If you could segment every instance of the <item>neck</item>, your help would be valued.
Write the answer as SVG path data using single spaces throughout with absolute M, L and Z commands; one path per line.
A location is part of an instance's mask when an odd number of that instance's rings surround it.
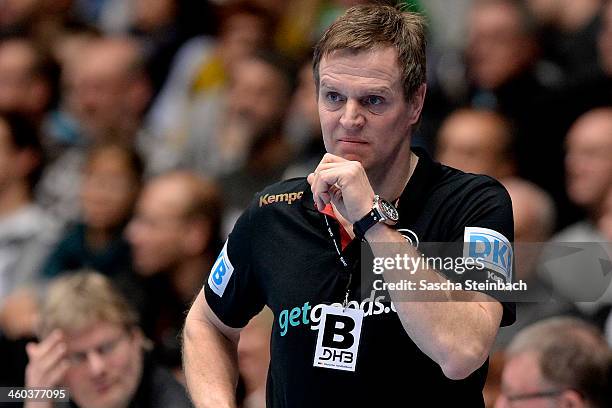
M 408 160 L 404 160 L 399 162 L 394 166 L 385 167 L 382 171 L 371 171 L 367 172 L 371 185 L 375 193 L 379 195 L 383 198 L 390 201 L 398 198 L 402 193 L 414 171 L 419 158 L 414 153 L 410 152 L 408 156 Z
M 86 233 L 86 239 L 87 245 L 91 248 L 98 250 L 103 248 L 111 241 L 112 234 L 109 230 L 102 228 L 96 228 L 88 227 Z
M 203 274 L 211 268 L 212 264 L 212 258 L 207 254 L 199 256 L 187 258 L 169 275 L 173 286 L 182 301 L 190 302 L 197 293 L 201 286 L 202 281 L 204 277 Z
M 0 195 L 0 217 L 7 216 L 24 207 L 30 203 L 30 195 L 27 186 L 23 183 L 14 183 L 4 188 Z

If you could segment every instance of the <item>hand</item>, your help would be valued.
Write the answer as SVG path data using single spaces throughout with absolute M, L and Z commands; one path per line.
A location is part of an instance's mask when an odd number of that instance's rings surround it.
M 352 223 L 357 222 L 371 210 L 373 201 L 375 195 L 367 176 L 360 162 L 347 160 L 327 152 L 313 173 L 309 175 L 307 179 L 311 187 L 316 208 L 321 210 L 331 202 L 345 219 Z
M 10 294 L 5 300 L 0 310 L 0 327 L 6 336 L 11 339 L 15 339 L 34 336 L 38 321 L 39 316 L 37 299 L 35 294 L 32 290 L 26 289 L 19 289 Z
M 60 330 L 55 330 L 49 336 L 39 343 L 32 342 L 27 344 L 26 349 L 29 359 L 26 369 L 25 382 L 25 387 L 48 388 L 57 387 L 61 382 L 69 367 L 69 362 L 66 358 L 67 346 L 63 335 Z

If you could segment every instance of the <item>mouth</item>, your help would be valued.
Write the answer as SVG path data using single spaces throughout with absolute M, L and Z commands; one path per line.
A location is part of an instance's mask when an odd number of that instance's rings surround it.
M 355 145 L 364 145 L 369 143 L 365 141 L 358 139 L 338 139 L 338 142 L 350 144 Z
M 115 384 L 115 382 L 113 381 L 104 381 L 106 382 L 101 382 L 94 385 L 94 388 L 97 394 L 104 394 L 108 392 Z

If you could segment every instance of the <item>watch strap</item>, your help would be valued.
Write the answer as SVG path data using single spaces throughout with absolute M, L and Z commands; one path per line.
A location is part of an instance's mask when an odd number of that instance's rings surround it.
M 365 239 L 365 233 L 373 226 L 379 222 L 381 218 L 376 209 L 372 208 L 367 214 L 358 221 L 353 224 L 353 232 L 356 238 L 362 241 Z

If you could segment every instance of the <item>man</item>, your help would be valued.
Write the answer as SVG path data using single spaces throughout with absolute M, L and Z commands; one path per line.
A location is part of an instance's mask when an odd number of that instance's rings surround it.
M 98 143 L 114 142 L 135 145 L 145 159 L 148 171 L 152 169 L 155 153 L 151 145 L 145 145 L 146 137 L 141 130 L 141 120 L 150 98 L 151 90 L 144 68 L 143 53 L 139 43 L 130 37 L 91 38 L 78 58 L 66 60 L 63 70 L 63 78 L 66 89 L 65 112 L 59 113 L 68 115 L 67 123 L 76 124 L 77 139 L 72 147 L 67 148 L 46 168 L 36 193 L 38 202 L 63 221 L 74 221 L 80 212 L 77 198 L 82 166 L 89 146 Z
M 54 70 L 55 66 L 40 52 L 36 49 L 33 43 L 27 39 L 18 37 L 6 39 L 0 42 L 0 86 L 0 110 L 18 112 L 38 124 L 41 123 L 55 96 L 52 81 L 56 79 Z
M 181 370 L 180 332 L 184 315 L 211 267 L 220 247 L 220 223 L 222 212 L 221 197 L 217 186 L 208 180 L 188 171 L 173 171 L 154 178 L 145 185 L 137 204 L 136 213 L 128 227 L 127 236 L 132 246 L 135 270 L 142 279 L 146 294 L 143 316 L 144 327 L 155 344 L 155 355 L 161 363 L 174 369 Z M 270 325 L 267 315 L 263 315 L 250 325 L 247 333 L 243 332 L 239 347 L 241 375 L 245 386 L 245 398 L 257 398 L 251 394 L 265 390 L 265 371 L 269 360 L 268 349 Z
M 516 171 L 516 166 L 513 155 L 513 145 L 514 139 L 511 126 L 503 116 L 492 111 L 468 109 L 461 109 L 452 113 L 443 123 L 438 135 L 436 158 L 442 163 L 469 173 L 482 174 L 487 175 L 499 180 L 515 175 Z
M 605 197 L 612 184 L 612 107 L 604 107 L 591 110 L 579 117 L 569 130 L 566 141 L 566 156 L 565 160 L 567 193 L 572 202 L 585 211 L 586 218 L 567 227 L 553 237 L 553 241 L 561 243 L 575 243 L 591 253 L 590 259 L 611 259 L 612 251 L 599 244 L 607 241 L 597 225 L 605 210 Z M 612 287 L 601 281 L 600 264 L 585 264 L 584 257 L 573 257 L 555 265 L 551 275 L 546 277 L 560 293 L 578 302 L 578 306 L 583 312 L 592 315 L 600 308 L 612 302 Z
M 466 53 L 467 75 L 471 88 L 466 102 L 472 107 L 492 109 L 504 115 L 513 125 L 516 131 L 515 150 L 519 174 L 549 191 L 556 200 L 561 199 L 563 190 L 561 140 L 568 125 L 566 116 L 558 114 L 563 106 L 552 95 L 553 86 L 544 80 L 543 70 L 538 66 L 539 45 L 535 26 L 529 12 L 522 3 L 511 0 L 476 0 L 473 4 L 469 14 Z M 547 165 L 541 165 L 541 157 L 547 157 Z
M 60 278 L 50 286 L 42 308 L 40 319 L 40 342 L 27 344 L 27 352 L 30 360 L 26 369 L 25 386 L 35 388 L 47 388 L 66 387 L 70 394 L 71 406 L 85 408 L 116 408 L 132 406 L 145 407 L 189 407 L 190 403 L 181 385 L 166 371 L 154 365 L 145 355 L 146 340 L 138 326 L 138 318 L 127 302 L 103 275 L 87 272 Z M 52 407 L 54 403 L 50 402 L 26 402 L 25 407 Z
M 235 350 L 240 330 L 266 303 L 274 313 L 267 398 L 267 407 L 398 406 L 411 402 L 419 406 L 481 406 L 487 356 L 503 315 L 505 324 L 513 319 L 513 312 L 485 294 L 443 291 L 441 297 L 471 298 L 471 302 L 445 301 L 418 302 L 424 294 L 390 292 L 393 303 L 369 302 L 359 291 L 360 241 L 364 237 L 377 257 L 385 254 L 379 242 L 392 242 L 409 258 L 421 256 L 400 232 L 376 219 L 397 220 L 392 204 L 375 197 L 375 193 L 399 205 L 402 219 L 395 226 L 414 241 L 462 241 L 477 229 L 499 236 L 501 246 L 512 240 L 512 209 L 507 194 L 493 179 L 465 174 L 432 162 L 422 150 L 410 151 L 411 133 L 420 116 L 425 94 L 425 57 L 424 20 L 416 14 L 403 13 L 389 6 L 365 5 L 351 8 L 328 28 L 315 50 L 314 72 L 323 137 L 328 152 L 308 179 L 294 179 L 266 188 L 237 222 L 204 287 L 192 307 L 186 320 L 184 354 L 187 383 L 197 407 L 235 407 L 234 390 L 237 376 Z M 432 283 L 444 280 L 432 269 L 418 268 L 412 276 Z M 384 280 L 391 280 L 398 271 L 391 269 Z M 498 279 L 510 280 L 508 269 Z
M 171 172 L 152 179 L 145 186 L 139 198 L 136 208 L 136 213 L 127 228 L 127 236 L 131 245 L 135 271 L 143 280 L 149 300 L 143 310 L 143 326 L 157 346 L 156 352 L 165 365 L 175 368 L 181 366 L 180 345 L 177 335 L 180 331 L 184 312 L 197 292 L 206 273 L 212 265 L 220 245 L 219 235 L 221 212 L 220 196 L 216 185 L 189 172 Z M 158 302 L 163 297 L 166 301 Z
M 557 407 L 596 408 L 610 407 L 610 379 L 612 364 L 612 355 L 609 347 L 597 329 L 580 320 L 566 317 L 555 317 L 533 324 L 518 334 L 508 348 L 506 362 L 502 376 L 502 394 L 494 405 L 498 408 L 513 407 L 536 408 Z

